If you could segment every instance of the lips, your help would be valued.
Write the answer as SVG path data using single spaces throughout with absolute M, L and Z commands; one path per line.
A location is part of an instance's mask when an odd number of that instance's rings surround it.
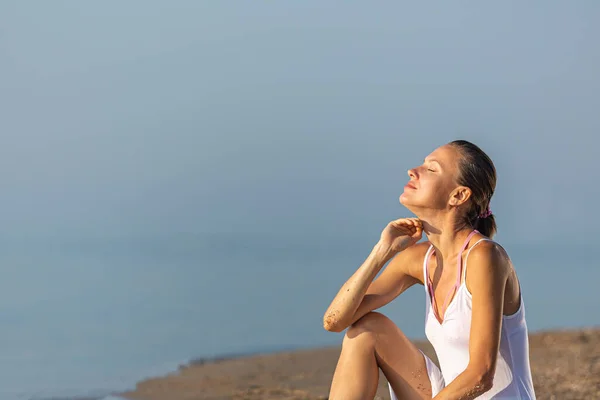
M 416 189 L 416 187 L 410 180 L 405 186 L 405 188 Z

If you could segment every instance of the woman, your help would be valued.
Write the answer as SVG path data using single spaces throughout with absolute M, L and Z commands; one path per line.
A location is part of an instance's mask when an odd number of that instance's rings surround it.
M 496 230 L 495 220 L 488 206 L 497 182 L 495 168 L 489 157 L 477 145 L 461 140 L 452 142 L 437 149 L 427 157 L 422 165 L 407 171 L 410 178 L 399 201 L 419 218 L 393 220 L 383 231 L 379 241 L 363 264 L 340 289 L 324 316 L 324 328 L 329 331 L 340 332 L 349 327 L 345 335 L 339 360 L 334 373 L 329 400 L 373 399 L 376 393 L 380 368 L 388 380 L 392 399 L 535 399 L 530 369 L 527 331 L 524 308 L 519 282 L 510 260 L 504 249 L 491 240 Z M 440 369 L 412 343 L 394 323 L 384 315 L 371 311 L 386 305 L 415 283 L 424 284 L 426 295 L 426 316 L 425 331 L 438 356 Z M 429 241 L 417 244 L 424 231 Z M 388 261 L 388 265 L 378 278 L 373 280 Z

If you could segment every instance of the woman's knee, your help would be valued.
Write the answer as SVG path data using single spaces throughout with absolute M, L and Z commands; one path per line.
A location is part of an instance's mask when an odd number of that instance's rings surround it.
M 345 338 L 351 339 L 359 336 L 376 338 L 376 335 L 391 327 L 393 323 L 388 317 L 378 312 L 369 312 L 362 317 L 349 327 L 346 333 Z

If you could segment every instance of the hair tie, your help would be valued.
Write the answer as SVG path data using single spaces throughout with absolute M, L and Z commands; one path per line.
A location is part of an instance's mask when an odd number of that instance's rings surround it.
M 480 219 L 484 219 L 492 215 L 492 212 L 490 208 L 488 207 L 485 211 L 478 215 L 479 220 Z

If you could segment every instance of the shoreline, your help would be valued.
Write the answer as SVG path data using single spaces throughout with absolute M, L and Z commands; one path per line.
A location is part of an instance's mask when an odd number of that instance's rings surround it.
M 322 400 L 327 398 L 330 381 L 339 355 L 340 345 L 269 352 L 252 352 L 193 358 L 186 364 L 182 364 L 177 370 L 162 376 L 145 379 L 137 383 L 132 391 L 113 393 L 113 397 L 125 400 L 207 400 L 246 399 L 250 400 L 267 399 L 288 400 L 297 399 Z M 600 327 L 536 331 L 529 334 L 530 359 L 537 399 L 569 399 L 600 398 Z M 435 354 L 426 339 L 412 341 L 437 363 Z M 389 399 L 385 377 L 380 372 L 380 380 L 376 399 Z

